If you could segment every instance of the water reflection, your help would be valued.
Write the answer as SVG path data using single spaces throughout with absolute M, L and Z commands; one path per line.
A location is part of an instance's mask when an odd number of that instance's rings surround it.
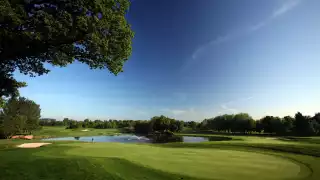
M 159 135 L 148 138 L 144 136 L 140 136 L 128 134 L 122 134 L 120 135 L 99 136 L 77 137 L 68 137 L 56 138 L 42 139 L 44 140 L 48 140 L 52 141 L 59 140 L 66 141 L 70 141 L 74 140 L 86 142 L 111 142 L 132 143 L 159 143 L 178 142 L 182 142 L 193 143 L 211 141 L 223 141 L 230 140 L 233 138 L 221 136 L 204 137 L 182 136 L 169 136 Z
M 191 142 L 189 143 L 193 142 L 191 143 L 198 142 L 202 142 L 209 141 L 209 139 L 205 137 L 195 137 L 187 136 L 183 136 L 183 142 Z
M 76 137 L 68 137 L 54 138 L 44 139 L 42 140 L 57 141 L 69 141 L 76 140 L 84 142 L 113 142 L 132 143 L 150 143 L 151 141 L 150 139 L 143 136 L 127 135 L 123 134 L 125 135 L 119 135 L 101 136 L 94 136 Z

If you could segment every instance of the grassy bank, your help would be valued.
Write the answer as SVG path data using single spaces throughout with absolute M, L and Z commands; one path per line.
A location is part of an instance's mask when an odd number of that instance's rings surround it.
M 37 180 L 43 179 L 47 180 L 56 179 L 78 180 L 87 179 L 140 179 L 148 179 L 152 180 L 157 179 L 186 179 L 241 180 L 249 179 L 276 180 L 294 179 L 299 180 L 315 180 L 320 178 L 320 158 L 318 157 L 320 153 L 320 144 L 310 142 L 293 140 L 289 141 L 278 138 L 247 137 L 243 136 L 227 141 L 223 141 L 200 143 L 188 143 L 150 144 L 94 143 L 68 142 L 54 142 L 50 145 L 36 149 L 21 149 L 15 148 L 15 145 L 30 141 L 20 141 L 4 140 L 0 141 L 0 152 L 1 160 L 0 167 L 3 171 L 0 175 L 0 179 L 13 180 L 18 179 Z

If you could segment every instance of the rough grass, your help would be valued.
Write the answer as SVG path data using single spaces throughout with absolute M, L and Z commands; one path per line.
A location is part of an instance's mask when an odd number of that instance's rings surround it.
M 209 179 L 218 180 L 231 180 L 235 179 L 240 180 L 254 179 L 269 180 L 286 180 L 290 179 L 301 180 L 316 180 L 320 179 L 320 157 L 320 145 L 313 142 L 318 138 L 289 140 L 287 139 L 238 136 L 229 141 L 224 141 L 196 143 L 142 144 L 100 143 L 66 142 L 54 142 L 54 144 L 36 149 L 21 149 L 15 148 L 16 145 L 26 142 L 22 140 L 4 140 L 0 141 L 0 155 L 1 159 L 0 166 L 1 171 L 0 179 L 11 180 L 22 179 L 29 180 L 49 180 L 64 179 L 68 180 L 115 179 L 133 179 L 137 180 L 144 179 L 157 180 L 184 179 L 205 180 Z M 73 133 L 68 135 L 75 136 Z

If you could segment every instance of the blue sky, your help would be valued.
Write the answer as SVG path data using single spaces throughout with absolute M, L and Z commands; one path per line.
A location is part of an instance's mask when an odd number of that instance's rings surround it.
M 75 63 L 65 68 L 49 67 L 52 71 L 46 75 L 34 78 L 16 74 L 16 79 L 27 81 L 28 87 L 21 89 L 21 95 L 30 98 L 40 104 L 42 111 L 42 117 L 50 117 L 60 119 L 67 117 L 75 118 L 81 120 L 86 118 L 95 119 L 148 119 L 153 116 L 163 114 L 177 119 L 201 121 L 205 118 L 227 113 L 248 112 L 256 119 L 266 115 L 275 115 L 279 116 L 292 115 L 298 111 L 311 115 L 320 110 L 320 75 L 319 71 L 320 63 L 320 0 L 270 0 L 266 1 L 246 0 L 237 1 L 227 0 L 134 0 L 127 17 L 135 33 L 132 55 L 124 67 L 124 72 L 117 76 L 113 76 L 106 70 L 97 70 L 93 71 L 83 64 Z

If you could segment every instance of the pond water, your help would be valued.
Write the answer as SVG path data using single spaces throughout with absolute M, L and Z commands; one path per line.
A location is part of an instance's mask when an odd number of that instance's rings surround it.
M 131 143 L 151 143 L 153 142 L 152 139 L 146 138 L 148 137 L 132 135 L 128 134 L 123 134 L 121 135 L 99 136 L 95 136 L 75 137 L 68 137 L 54 138 L 44 139 L 42 140 L 55 141 L 67 141 L 74 140 L 86 142 L 96 142 L 112 142 Z M 183 136 L 181 139 L 182 142 L 200 142 L 209 141 L 209 139 L 204 137 L 199 137 Z

